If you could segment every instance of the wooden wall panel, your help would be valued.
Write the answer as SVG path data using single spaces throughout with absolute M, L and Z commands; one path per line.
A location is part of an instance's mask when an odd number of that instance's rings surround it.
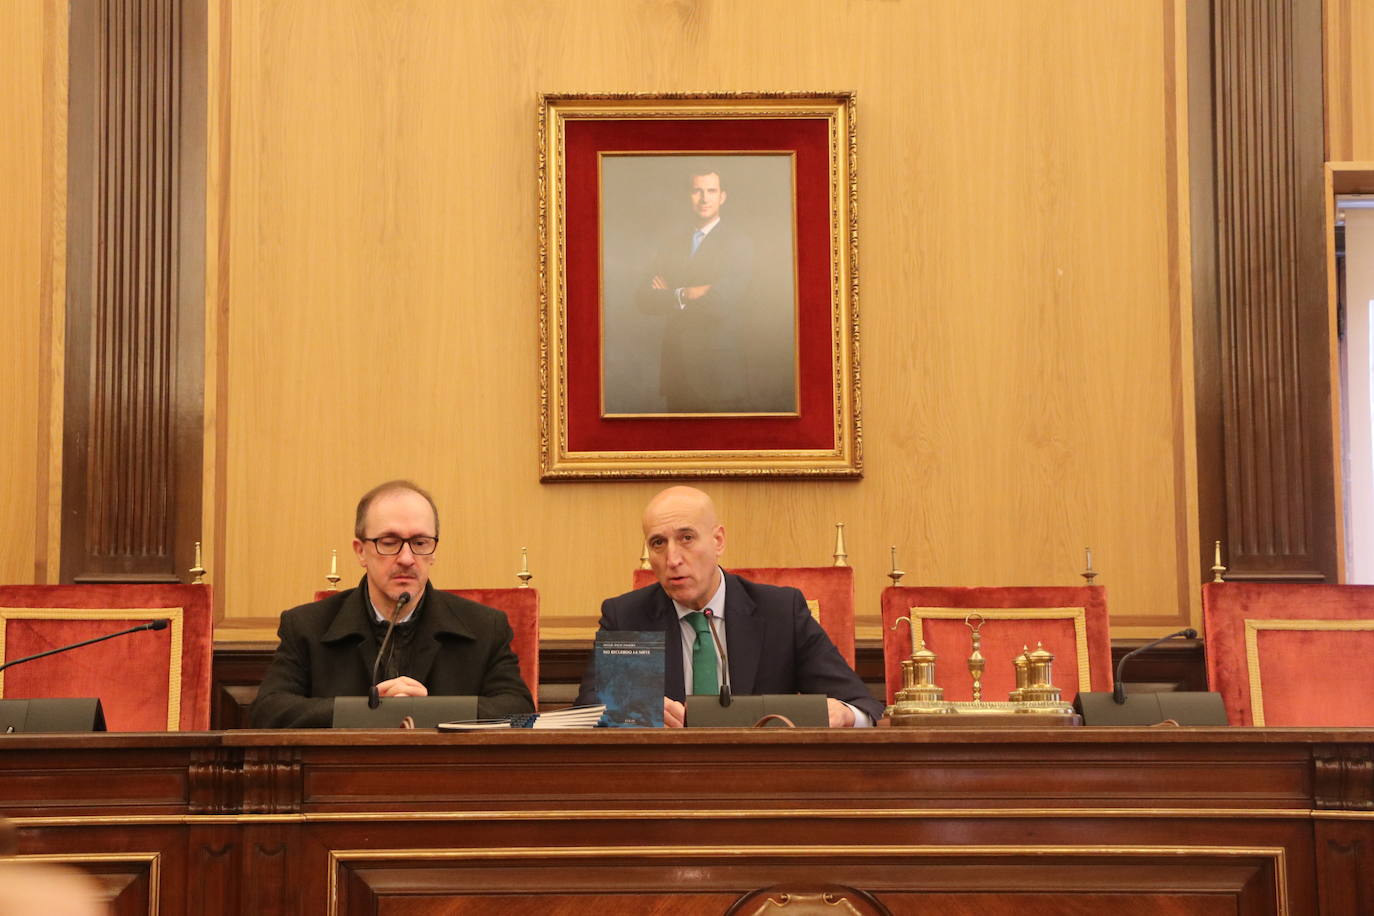
M 177 581 L 190 562 L 192 542 L 199 536 L 203 223 L 204 169 L 194 161 L 203 154 L 203 62 L 203 3 L 198 0 L 106 0 L 76 6 L 72 24 L 71 196 L 76 217 L 71 223 L 63 496 L 63 581 Z
M 50 519 L 50 413 L 53 406 L 54 363 L 60 376 L 61 313 L 53 308 L 62 299 L 62 242 L 65 170 L 61 153 L 65 142 L 65 3 L 31 2 L 0 5 L 0 85 L 7 87 L 0 98 L 0 175 L 4 175 L 4 204 L 0 218 L 0 376 L 0 514 L 0 530 L 10 532 L 6 549 L 0 553 L 0 582 L 42 582 L 48 577 L 48 559 L 57 552 L 49 537 L 55 518 Z M 57 416 L 60 423 L 60 388 L 58 384 Z
M 36 4 L 5 4 L 0 9 L 0 84 L 10 88 L 0 95 L 0 173 L 5 176 L 5 209 L 12 209 L 16 218 L 0 219 L 0 301 L 3 305 L 4 333 L 0 333 L 0 390 L 11 394 L 0 399 L 0 428 L 9 433 L 0 437 L 0 529 L 14 533 L 8 549 L 0 552 L 0 582 L 25 582 L 33 575 L 36 547 L 34 535 L 38 468 L 35 441 L 39 426 L 38 358 L 41 348 L 39 313 L 42 257 L 37 227 L 42 215 L 41 182 L 44 151 L 42 123 L 43 79 L 42 8 Z
M 1325 63 L 1326 67 L 1327 159 L 1331 161 L 1374 161 L 1374 0 L 1329 0 L 1325 5 Z
M 213 134 L 220 139 L 210 217 L 218 259 L 210 303 L 216 424 L 206 438 L 224 447 L 216 479 L 218 540 L 210 567 L 229 630 L 274 627 L 275 614 L 318 588 L 332 547 L 347 558 L 353 500 L 385 477 L 411 476 L 433 488 L 444 516 L 444 546 L 434 576 L 441 585 L 513 585 L 521 545 L 528 548 L 549 631 L 588 632 L 602 597 L 625 590 L 639 551 L 638 513 L 659 483 L 538 484 L 535 99 L 539 91 L 854 88 L 859 96 L 860 259 L 866 471 L 862 482 L 712 482 L 729 534 L 728 562 L 751 565 L 829 562 L 835 521 L 844 521 L 863 623 L 873 629 L 892 543 L 911 584 L 1073 584 L 1090 544 L 1123 634 L 1153 632 L 1196 616 L 1189 296 L 1181 230 L 1179 9 L 1174 2 L 1015 4 L 984 2 L 924 4 L 797 2 L 659 4 L 541 0 L 406 4 L 357 0 L 340 4 L 218 3 Z

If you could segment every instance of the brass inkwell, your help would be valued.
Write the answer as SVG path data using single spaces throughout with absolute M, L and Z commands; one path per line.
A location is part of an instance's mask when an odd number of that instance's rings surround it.
M 972 701 L 944 701 L 942 688 L 935 683 L 936 654 L 920 639 L 910 658 L 901 660 L 903 687 L 895 693 L 893 704 L 885 711 L 894 727 L 940 725 L 1039 725 L 1076 724 L 1080 721 L 1069 704 L 1062 701 L 1059 689 L 1052 682 L 1053 655 L 1040 644 L 1033 650 L 1023 646 L 1023 651 L 1013 659 L 1016 686 L 1006 702 L 983 700 L 982 677 L 987 663 L 981 651 L 981 629 L 985 622 L 983 615 L 973 612 L 963 619 L 971 634 L 971 651 L 966 663 L 972 682 Z M 916 625 L 908 615 L 895 620 L 892 629 L 905 620 L 911 630 L 915 641 Z

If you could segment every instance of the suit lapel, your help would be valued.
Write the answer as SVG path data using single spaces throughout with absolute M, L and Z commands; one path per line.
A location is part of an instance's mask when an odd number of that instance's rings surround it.
M 367 684 L 375 661 L 377 648 L 371 638 L 369 616 L 362 590 L 367 587 L 365 577 L 362 583 L 343 598 L 340 608 L 321 639 L 323 644 L 339 644 L 354 643 L 353 656 L 359 671 L 358 680 Z
M 732 694 L 747 695 L 755 693 L 755 685 L 763 647 L 763 623 L 757 615 L 755 604 L 745 592 L 736 576 L 726 573 L 725 610 L 726 646 L 729 658 L 729 669 Z
M 453 606 L 449 606 L 455 599 L 434 589 L 431 583 L 426 583 L 424 603 L 413 639 L 411 653 L 411 676 L 428 687 L 434 684 L 434 665 L 442 645 L 450 638 L 475 639 L 475 635 Z
M 649 629 L 661 628 L 665 635 L 664 650 L 664 664 L 665 680 L 664 695 L 680 702 L 685 702 L 685 684 L 682 660 L 682 634 L 678 616 L 670 599 L 660 586 L 657 592 L 653 613 L 656 619 Z

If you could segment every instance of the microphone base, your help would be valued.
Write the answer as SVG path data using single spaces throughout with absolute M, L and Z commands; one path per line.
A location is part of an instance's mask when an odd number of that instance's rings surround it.
M 1225 726 L 1229 724 L 1220 694 L 1215 692 L 1180 692 L 1140 693 L 1126 696 L 1124 704 L 1118 704 L 1112 692 L 1089 692 L 1078 694 L 1074 701 L 1074 709 L 1081 715 L 1085 726 L 1152 726 L 1170 719 L 1182 726 Z

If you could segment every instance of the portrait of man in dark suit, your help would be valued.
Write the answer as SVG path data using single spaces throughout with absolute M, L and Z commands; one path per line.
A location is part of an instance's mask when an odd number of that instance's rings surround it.
M 791 166 L 789 157 L 610 157 L 602 163 L 607 227 L 603 261 L 604 413 L 689 415 L 783 413 L 795 412 L 795 293 L 789 177 Z M 651 229 L 641 212 L 629 221 L 643 230 L 628 231 L 619 211 L 628 198 L 642 209 L 644 196 L 633 189 L 668 170 L 673 188 Z

